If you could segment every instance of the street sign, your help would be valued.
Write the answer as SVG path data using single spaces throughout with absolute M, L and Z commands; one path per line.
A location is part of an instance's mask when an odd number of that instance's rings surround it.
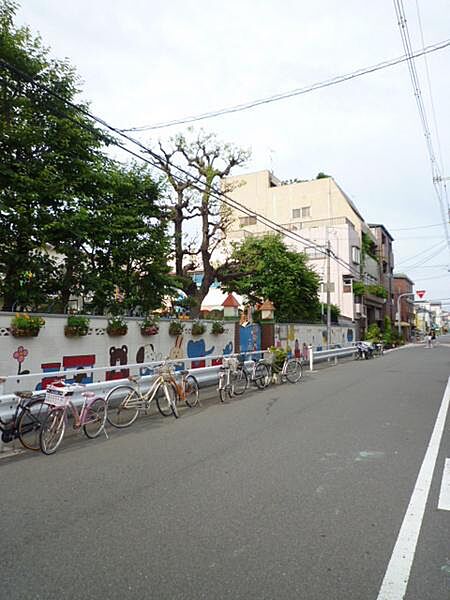
M 425 295 L 426 291 L 424 290 L 417 290 L 416 293 L 420 299 Z

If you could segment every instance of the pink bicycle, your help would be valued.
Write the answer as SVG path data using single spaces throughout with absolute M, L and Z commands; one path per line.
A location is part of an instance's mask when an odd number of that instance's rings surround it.
M 82 427 L 86 436 L 91 439 L 95 438 L 104 430 L 107 412 L 105 399 L 98 396 L 93 392 L 84 391 L 86 387 L 79 384 L 65 385 L 54 384 L 47 387 L 45 403 L 53 407 L 49 411 L 40 431 L 40 450 L 47 455 L 53 454 L 59 446 L 63 438 L 67 424 L 69 411 L 73 418 L 73 428 L 78 430 Z M 79 413 L 72 400 L 73 393 L 81 391 L 84 400 Z

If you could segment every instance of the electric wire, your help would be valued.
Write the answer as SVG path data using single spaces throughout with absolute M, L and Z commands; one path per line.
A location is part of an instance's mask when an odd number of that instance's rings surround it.
M 405 263 L 412 261 L 416 260 L 415 259 L 423 254 L 427 253 L 432 250 L 434 250 L 437 246 L 441 246 L 446 243 L 439 240 L 438 242 L 426 248 L 421 250 L 421 251 L 402 260 L 397 264 L 402 265 Z
M 408 68 L 416 102 L 429 156 L 434 190 L 438 200 L 448 248 L 450 251 L 450 239 L 447 224 L 449 210 L 448 203 L 445 208 L 441 188 L 443 179 L 440 173 L 439 166 L 435 154 L 422 94 L 419 79 L 414 60 L 417 57 L 413 51 L 406 18 L 402 0 L 393 0 L 395 10 L 403 47 L 408 60 L 406 61 Z
M 317 244 L 297 233 L 293 232 L 251 209 L 241 204 L 219 190 L 208 184 L 179 166 L 167 161 L 173 167 L 188 177 L 192 186 L 200 192 L 208 191 L 212 197 L 237 210 L 255 218 L 267 227 L 293 240 L 302 242 L 306 249 L 313 248 L 325 256 L 329 253 L 324 247 Z M 138 140 L 136 140 L 125 133 L 109 124 L 101 118 L 94 115 L 84 108 L 66 99 L 47 86 L 37 81 L 32 77 L 0 58 L 0 65 L 24 78 L 37 87 L 61 101 L 71 108 L 139 147 L 147 154 L 157 160 L 163 158 Z M 108 137 L 109 143 L 116 146 L 135 157 L 151 165 L 157 169 L 162 170 L 158 163 L 133 151 L 114 138 Z M 331 250 L 330 259 L 350 270 L 356 277 L 360 278 L 360 272 L 354 267 L 337 256 Z M 96 131 L 64 113 L 64 116 L 82 128 L 88 129 L 92 134 Z M 177 175 L 173 177 L 181 182 L 186 182 Z M 200 188 L 197 184 L 192 185 L 192 181 L 200 183 Z
M 443 226 L 442 225 L 441 221 L 440 223 L 427 225 L 417 226 L 413 227 L 395 228 L 394 229 L 390 228 L 390 231 L 396 232 L 397 231 L 405 231 L 421 229 L 439 227 Z
M 131 127 L 120 130 L 126 132 L 141 132 L 165 128 L 177 125 L 187 124 L 228 114 L 248 110 L 252 108 L 297 96 L 345 82 L 401 63 L 409 60 L 409 56 L 404 55 L 393 59 L 387 60 L 372 66 L 362 68 L 356 71 L 303 87 L 248 102 L 195 115 L 144 126 Z M 419 57 L 445 48 L 450 45 L 450 40 L 445 40 L 413 53 L 413 57 Z

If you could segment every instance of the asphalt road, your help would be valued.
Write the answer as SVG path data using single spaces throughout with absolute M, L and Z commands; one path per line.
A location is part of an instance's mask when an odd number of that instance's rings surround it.
M 252 392 L 223 406 L 210 399 L 199 409 L 183 409 L 181 419 L 146 417 L 123 432 L 109 429 L 109 439 L 87 440 L 81 435 L 67 439 L 54 456 L 27 453 L 0 461 L 1 542 L 0 555 L 0 596 L 6 600 L 117 599 L 376 600 L 430 440 L 450 372 L 450 339 L 441 338 L 439 346 L 428 351 L 422 346 L 407 347 L 370 361 L 348 362 L 308 375 L 301 384 L 276 386 L 262 392 Z M 406 600 L 437 600 L 450 598 L 450 511 L 437 509 L 445 457 L 450 457 L 450 424 L 448 414 L 405 595 Z

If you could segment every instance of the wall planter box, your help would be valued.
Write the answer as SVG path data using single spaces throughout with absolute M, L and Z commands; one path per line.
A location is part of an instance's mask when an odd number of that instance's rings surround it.
M 141 327 L 140 329 L 141 335 L 146 336 L 150 336 L 155 335 L 159 333 L 159 327 L 155 326 L 151 326 L 147 327 Z
M 122 336 L 127 334 L 128 328 L 127 326 L 123 327 L 115 327 L 107 326 L 106 330 L 108 335 L 113 336 Z
M 197 336 L 202 335 L 205 333 L 206 329 L 205 325 L 202 323 L 198 322 L 194 322 L 192 326 L 192 335 Z
M 40 329 L 38 328 L 22 328 L 10 327 L 10 332 L 13 337 L 37 337 L 39 333 Z
M 64 335 L 67 337 L 77 337 L 86 336 L 88 332 L 88 328 L 73 327 L 69 326 L 65 326 L 64 329 Z
M 214 335 L 218 335 L 223 334 L 225 330 L 224 325 L 220 322 L 215 321 L 212 325 L 211 332 Z
M 169 335 L 174 336 L 176 336 L 181 335 L 184 329 L 184 325 L 178 321 L 171 321 L 169 325 Z

